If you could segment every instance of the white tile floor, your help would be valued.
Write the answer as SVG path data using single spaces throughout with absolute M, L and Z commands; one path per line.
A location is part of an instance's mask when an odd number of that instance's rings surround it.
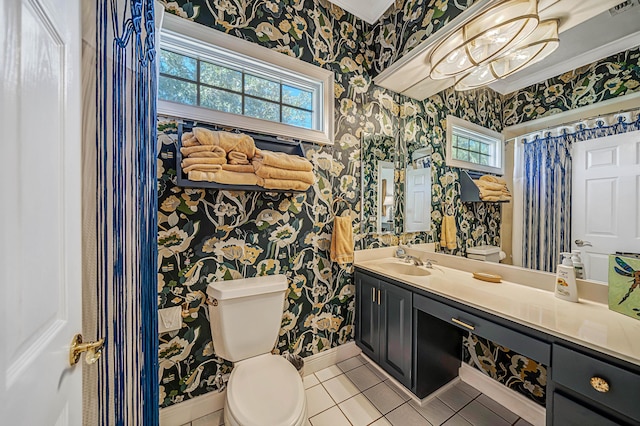
M 382 373 L 372 366 L 362 356 L 357 356 L 304 377 L 309 419 L 312 426 L 390 426 L 504 426 L 508 425 L 523 426 L 530 426 L 530 424 L 474 388 L 463 382 L 459 382 L 421 406 L 411 399 Z M 216 426 L 223 425 L 223 416 L 221 410 L 183 426 Z

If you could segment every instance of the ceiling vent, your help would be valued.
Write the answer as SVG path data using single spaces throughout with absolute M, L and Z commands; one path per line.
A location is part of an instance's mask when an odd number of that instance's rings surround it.
M 640 0 L 627 0 L 609 9 L 610 16 L 614 16 L 620 14 L 632 8 L 640 5 Z

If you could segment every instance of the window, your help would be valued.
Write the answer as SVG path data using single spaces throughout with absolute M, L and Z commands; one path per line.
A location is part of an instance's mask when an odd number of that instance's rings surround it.
M 333 72 L 318 67 L 247 41 L 219 32 L 168 14 L 161 36 L 158 89 L 159 113 L 264 133 L 331 145 L 333 136 Z
M 450 115 L 447 118 L 447 140 L 446 165 L 485 172 L 500 174 L 504 174 L 503 159 L 503 142 L 502 135 L 499 133 Z

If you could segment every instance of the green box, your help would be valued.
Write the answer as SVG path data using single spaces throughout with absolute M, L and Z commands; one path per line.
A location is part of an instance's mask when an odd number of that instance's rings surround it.
M 609 262 L 608 285 L 608 295 L 609 309 L 632 317 L 640 320 L 640 258 L 630 256 L 616 255 L 609 255 Z

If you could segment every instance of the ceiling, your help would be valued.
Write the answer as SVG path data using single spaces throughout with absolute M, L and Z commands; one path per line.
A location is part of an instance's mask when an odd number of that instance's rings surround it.
M 544 59 L 511 76 L 493 83 L 490 87 L 503 94 L 509 93 L 594 62 L 620 52 L 640 45 L 640 1 L 636 0 L 635 4 L 621 13 L 613 15 L 608 11 L 599 14 L 571 28 L 565 30 L 559 34 L 560 45 L 554 52 Z
M 394 0 L 328 0 L 332 3 L 351 13 L 357 17 L 364 20 L 370 24 L 374 24 L 394 2 Z
M 624 0 L 539 0 L 539 13 L 541 20 L 550 19 L 559 19 L 560 47 L 545 59 L 503 80 L 489 85 L 495 90 L 503 94 L 509 93 L 633 47 L 640 45 L 640 0 L 627 0 L 632 6 L 613 16 L 608 10 Z M 433 80 L 429 77 L 429 57 L 433 47 L 476 14 L 491 7 L 497 1 L 491 0 L 477 0 L 469 9 L 450 22 L 449 25 L 424 41 L 421 45 L 402 57 L 375 78 L 374 82 L 381 86 L 416 99 L 422 100 L 454 84 L 455 79 Z

